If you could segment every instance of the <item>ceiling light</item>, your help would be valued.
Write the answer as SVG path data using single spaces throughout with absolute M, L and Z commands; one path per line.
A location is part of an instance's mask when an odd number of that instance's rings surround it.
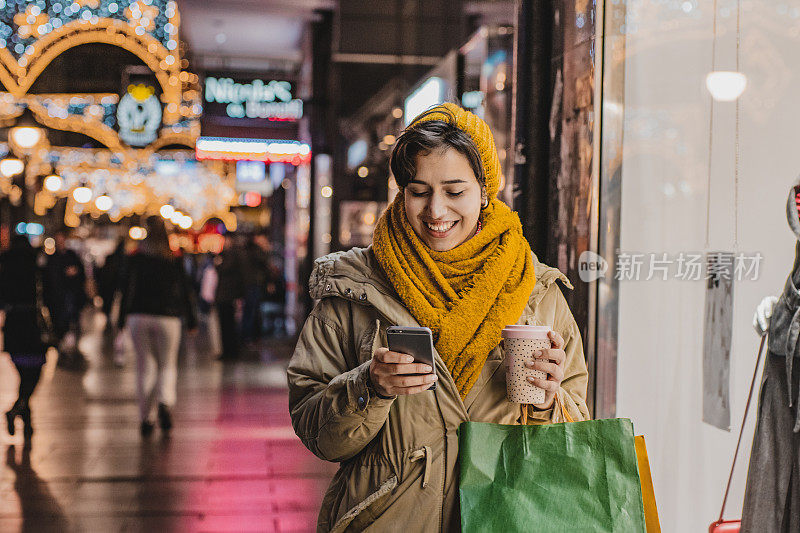
M 129 229 L 129 235 L 131 239 L 136 240 L 143 240 L 147 235 L 147 231 L 142 227 L 138 226 L 134 226 Z
M 25 126 L 12 128 L 10 133 L 14 143 L 21 147 L 26 149 L 34 147 L 41 140 L 42 132 L 40 128 L 29 126 Z
M 168 219 L 173 215 L 175 211 L 174 207 L 168 204 L 164 204 L 160 209 L 160 213 L 163 218 Z
M 87 187 L 81 187 L 74 189 L 73 193 L 73 197 L 76 202 L 80 204 L 88 203 L 91 199 L 93 194 L 91 190 Z
M 181 217 L 181 219 L 178 223 L 179 227 L 183 229 L 188 229 L 192 226 L 193 222 L 193 220 L 190 216 L 186 215 Z
M 24 164 L 21 160 L 14 158 L 7 158 L 0 161 L 0 174 L 7 178 L 10 178 L 19 174 L 23 172 L 24 168 Z
M 716 71 L 708 74 L 706 78 L 706 87 L 716 101 L 736 101 L 746 89 L 747 79 L 745 75 L 739 72 L 731 71 Z
M 113 205 L 113 201 L 110 197 L 106 195 L 102 195 L 95 200 L 95 204 L 97 208 L 101 211 L 108 211 Z
M 64 181 L 57 175 L 51 175 L 44 179 L 44 188 L 51 192 L 56 192 L 60 190 Z

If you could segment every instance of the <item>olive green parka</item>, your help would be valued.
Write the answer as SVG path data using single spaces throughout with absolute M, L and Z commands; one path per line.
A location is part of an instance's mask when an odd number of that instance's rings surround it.
M 476 383 L 463 401 L 442 359 L 435 353 L 435 366 L 439 378 L 436 390 L 386 400 L 376 395 L 369 382 L 369 366 L 374 350 L 387 345 L 386 328 L 393 325 L 412 326 L 419 325 L 402 304 L 377 263 L 371 248 L 355 249 L 318 258 L 310 280 L 310 295 L 318 300 L 302 330 L 288 369 L 291 419 L 295 432 L 307 448 L 322 459 L 341 463 L 326 493 L 318 520 L 318 531 L 401 531 L 407 532 L 460 531 L 458 488 L 458 426 L 465 421 L 520 424 L 521 405 L 507 401 L 503 350 L 499 345 L 491 352 Z M 518 324 L 549 325 L 564 337 L 567 360 L 558 399 L 574 420 L 589 419 L 585 401 L 588 379 L 580 333 L 556 280 L 571 288 L 567 278 L 558 270 L 542 264 L 534 257 L 537 282 Z M 530 410 L 528 423 L 551 423 L 563 421 L 560 409 Z

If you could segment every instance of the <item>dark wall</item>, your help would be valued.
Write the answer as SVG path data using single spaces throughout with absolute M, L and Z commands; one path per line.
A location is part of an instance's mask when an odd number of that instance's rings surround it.
M 359 0 L 341 0 L 334 21 L 333 66 L 331 70 L 331 105 L 335 116 L 342 120 L 351 117 L 372 97 L 393 80 L 400 80 L 406 87 L 411 87 L 433 68 L 449 51 L 459 48 L 467 40 L 468 20 L 464 12 L 462 0 L 373 0 L 366 2 Z M 345 200 L 353 199 L 357 196 L 361 199 L 385 199 L 386 183 L 367 194 L 376 198 L 363 198 L 364 190 L 357 191 L 352 177 L 344 169 L 346 146 L 344 137 L 339 133 L 331 144 L 334 163 L 334 206 Z M 332 225 L 332 250 L 339 249 L 338 236 L 338 209 L 334 207 Z
M 578 259 L 581 253 L 590 248 L 592 210 L 592 173 L 594 110 L 595 2 L 584 2 L 583 11 L 576 11 L 577 2 L 565 0 L 522 0 L 519 25 L 521 39 L 518 45 L 520 83 L 517 98 L 517 139 L 521 140 L 519 164 L 515 168 L 515 185 L 519 192 L 515 206 L 521 214 L 525 233 L 540 260 L 563 271 L 575 287 L 573 291 L 565 290 L 565 296 L 580 328 L 587 357 L 591 361 L 593 355 L 589 353 L 590 285 L 579 280 Z
M 132 65 L 146 66 L 138 56 L 117 46 L 97 43 L 91 43 L 70 48 L 55 58 L 35 81 L 28 92 L 32 94 L 51 93 L 119 93 L 122 88 L 125 69 Z

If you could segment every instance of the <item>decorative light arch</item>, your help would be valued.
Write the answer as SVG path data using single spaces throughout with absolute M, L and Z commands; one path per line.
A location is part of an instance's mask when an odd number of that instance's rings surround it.
M 152 70 L 162 88 L 162 100 L 165 104 L 163 119 L 165 125 L 174 124 L 180 120 L 179 107 L 182 101 L 181 62 L 178 43 L 180 19 L 177 4 L 172 0 L 35 0 L 26 4 L 26 12 L 18 11 L 19 3 L 0 1 L 0 80 L 10 93 L 19 98 L 24 96 L 41 73 L 57 56 L 69 49 L 84 44 L 99 43 L 117 46 L 135 54 Z
M 0 125 L 11 125 L 27 106 L 41 125 L 54 129 L 82 133 L 102 143 L 109 150 L 89 150 L 52 147 L 43 155 L 36 149 L 32 158 L 64 176 L 73 188 L 84 181 L 112 196 L 116 206 L 107 214 L 114 220 L 131 213 L 156 211 L 169 197 L 152 169 L 153 158 L 157 151 L 169 145 L 185 145 L 192 154 L 199 134 L 199 115 L 202 111 L 196 75 L 183 70 L 186 64 L 180 54 L 179 39 L 180 16 L 175 0 L 0 0 L 0 81 L 9 92 L 0 92 Z M 158 137 L 145 148 L 132 148 L 123 143 L 114 127 L 119 94 L 28 94 L 29 89 L 56 57 L 72 48 L 92 42 L 120 47 L 137 56 L 152 72 L 161 88 L 162 119 Z M 236 227 L 236 216 L 228 210 L 236 200 L 229 168 L 222 162 L 204 163 L 191 175 L 206 182 L 189 182 L 172 193 L 193 216 L 195 225 L 211 217 L 221 218 L 230 231 Z M 36 195 L 35 212 L 39 214 L 51 208 L 57 196 L 68 197 L 68 206 L 65 221 L 70 225 L 79 224 L 81 214 L 99 215 L 97 209 L 73 204 L 69 188 L 57 192 L 41 191 Z M 191 187 L 202 189 L 195 208 L 191 206 Z M 158 158 L 170 158 L 170 154 L 158 154 Z

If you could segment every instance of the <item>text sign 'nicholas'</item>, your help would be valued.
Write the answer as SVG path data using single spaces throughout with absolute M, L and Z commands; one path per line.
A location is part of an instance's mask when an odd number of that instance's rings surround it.
M 210 76 L 205 79 L 204 98 L 206 102 L 212 104 L 216 103 L 226 105 L 225 110 L 228 117 L 235 118 L 243 118 L 277 120 L 299 120 L 303 115 L 303 101 L 293 97 L 291 82 L 272 80 L 267 82 L 257 79 L 244 83 L 225 77 L 214 77 Z

